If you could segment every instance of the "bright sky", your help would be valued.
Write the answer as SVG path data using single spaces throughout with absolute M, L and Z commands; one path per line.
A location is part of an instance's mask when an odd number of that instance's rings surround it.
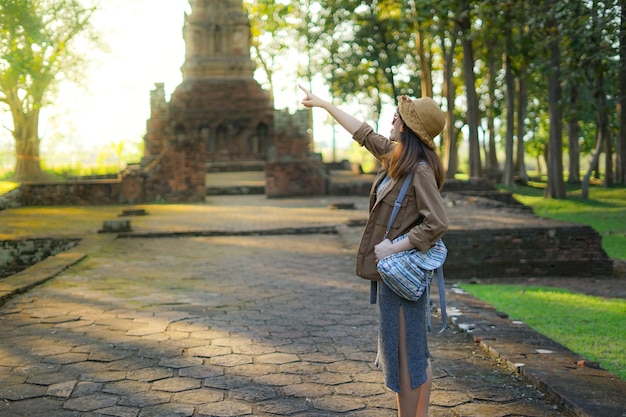
M 149 102 L 150 93 L 156 82 L 164 82 L 168 96 L 182 80 L 180 68 L 184 61 L 185 48 L 182 33 L 184 14 L 188 9 L 188 0 L 107 0 L 94 22 L 109 50 L 105 52 L 96 52 L 87 74 L 87 80 L 82 87 L 69 83 L 63 83 L 58 96 L 58 101 L 48 110 L 51 120 L 43 120 L 39 129 L 45 143 L 46 134 L 56 134 L 66 139 L 71 145 L 83 148 L 98 147 L 102 144 L 124 141 L 140 142 L 145 132 L 146 121 L 150 115 Z

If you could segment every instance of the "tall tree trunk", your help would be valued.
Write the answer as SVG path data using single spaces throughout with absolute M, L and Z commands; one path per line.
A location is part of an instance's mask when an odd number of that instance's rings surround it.
M 487 130 L 489 139 L 488 146 L 488 150 L 486 160 L 487 167 L 489 171 L 495 173 L 499 171 L 499 167 L 497 155 L 496 141 L 495 122 L 494 108 L 496 100 L 496 92 L 495 94 L 497 79 L 496 58 L 494 53 L 490 52 L 496 50 L 495 41 L 492 39 L 487 39 L 488 61 L 488 102 L 486 107 L 487 125 Z
M 456 33 L 453 33 L 451 41 L 451 46 L 449 49 L 446 45 L 445 37 L 441 36 L 441 45 L 444 58 L 444 75 L 443 92 L 446 98 L 447 105 L 446 120 L 446 124 L 444 132 L 445 148 L 446 156 L 444 160 L 446 165 L 446 179 L 454 179 L 458 169 L 458 137 L 455 132 L 454 119 L 455 86 L 453 81 L 454 61 L 454 46 L 457 40 Z
M 12 111 L 14 129 L 12 133 L 15 140 L 15 150 L 16 158 L 15 171 L 13 179 L 17 181 L 36 181 L 43 180 L 45 176 L 41 168 L 39 149 L 40 141 L 38 132 L 39 116 L 39 110 L 37 109 L 27 112 L 23 112 L 20 105 L 14 105 Z
M 553 18 L 550 22 L 548 30 L 552 35 L 549 43 L 550 61 L 550 70 L 548 80 L 548 97 L 550 128 L 549 127 L 548 164 L 548 181 L 546 189 L 546 197 L 562 199 L 566 197 L 566 191 L 563 177 L 562 144 L 562 109 L 561 98 L 562 100 L 560 69 L 560 51 L 558 31 L 558 22 Z M 550 0 L 549 3 L 553 8 L 555 0 Z
M 570 98 L 569 102 L 571 115 L 568 119 L 568 129 L 569 137 L 568 141 L 569 155 L 569 172 L 568 183 L 573 184 L 580 184 L 580 147 L 579 143 L 580 131 L 580 123 L 576 109 L 578 108 L 578 86 L 572 83 L 570 90 Z
M 524 142 L 526 113 L 528 98 L 528 85 L 526 75 L 526 66 L 523 65 L 518 78 L 518 101 L 517 124 L 517 144 L 516 167 L 518 181 L 524 184 L 528 184 L 528 177 L 525 162 L 525 147 Z
M 591 175 L 593 171 L 593 166 L 598 164 L 603 145 L 602 136 L 603 135 L 598 132 L 596 135 L 597 138 L 596 143 L 596 147 L 593 156 L 592 161 L 586 173 L 583 178 L 581 185 L 581 195 L 582 199 L 589 199 L 589 188 Z
M 478 114 L 478 102 L 474 70 L 474 59 L 473 46 L 471 40 L 471 26 L 469 4 L 464 0 L 460 2 L 460 18 L 458 22 L 462 34 L 461 43 L 463 51 L 463 73 L 466 90 L 467 108 L 467 120 L 469 135 L 468 139 L 469 149 L 469 174 L 470 178 L 479 178 L 482 174 L 480 145 L 479 141 L 478 130 L 479 119 Z
M 626 185 L 626 0 L 620 0 L 621 15 L 620 30 L 620 48 L 619 50 L 620 62 L 618 74 L 618 97 L 617 112 L 619 120 L 619 129 L 618 136 L 616 140 L 616 159 L 615 180 L 616 184 Z
M 425 50 L 424 43 L 424 35 L 420 27 L 417 13 L 415 13 L 414 23 L 414 27 L 416 39 L 417 54 L 419 58 L 419 62 L 421 79 L 421 91 L 422 97 L 433 97 L 431 70 L 431 65 L 430 60 Z
M 506 122 L 505 145 L 505 160 L 503 174 L 503 184 L 510 187 L 513 183 L 513 173 L 514 169 L 513 164 L 514 132 L 515 102 L 514 104 L 515 81 L 512 69 L 512 61 L 510 55 L 512 52 L 512 34 L 510 13 L 507 8 L 505 15 L 504 52 L 503 59 L 505 70 L 505 81 L 506 89 L 505 93 L 506 107 Z

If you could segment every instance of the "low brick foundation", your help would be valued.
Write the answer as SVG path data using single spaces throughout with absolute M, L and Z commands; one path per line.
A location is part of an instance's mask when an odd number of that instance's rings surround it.
M 20 187 L 19 204 L 23 206 L 44 206 L 75 205 L 97 205 L 116 204 L 120 203 L 122 182 L 118 179 L 110 180 L 94 180 L 72 181 L 52 183 L 22 183 Z
M 6 240 L 0 241 L 0 279 L 18 272 L 47 258 L 70 249 L 77 245 L 81 239 L 73 238 L 31 238 L 19 240 Z
M 324 165 L 321 161 L 309 160 L 305 161 L 292 161 L 268 162 L 265 167 L 266 181 L 265 193 L 268 198 L 285 197 L 326 195 L 329 182 L 328 174 Z

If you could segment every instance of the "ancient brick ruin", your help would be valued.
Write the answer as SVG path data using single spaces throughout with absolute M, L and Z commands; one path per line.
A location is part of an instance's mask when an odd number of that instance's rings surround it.
M 317 194 L 324 190 L 320 161 L 308 160 L 310 141 L 307 134 L 308 117 L 303 110 L 295 115 L 275 111 L 268 94 L 253 78 L 255 65 L 250 58 L 250 27 L 241 0 L 191 0 L 191 14 L 185 16 L 183 34 L 186 46 L 186 58 L 182 67 L 183 81 L 173 92 L 171 99 L 167 103 L 163 84 L 157 84 L 150 97 L 151 114 L 144 139 L 145 149 L 141 164 L 124 174 L 121 201 L 130 203 L 144 201 L 203 201 L 206 191 L 205 176 L 207 169 L 257 166 L 261 170 L 269 163 L 279 165 L 268 165 L 270 192 L 276 195 Z M 281 169 L 285 165 L 297 164 L 301 165 L 297 178 L 286 178 L 294 171 Z M 274 189 L 277 183 L 286 185 L 280 189 Z M 302 172 L 306 172 L 306 178 L 301 178 Z

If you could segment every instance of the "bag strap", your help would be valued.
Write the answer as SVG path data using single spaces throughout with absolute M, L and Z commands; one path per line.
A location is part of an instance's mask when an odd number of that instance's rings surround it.
M 412 172 L 409 172 L 397 197 L 394 204 L 383 239 L 383 240 L 387 238 L 387 236 L 398 213 L 411 181 L 412 176 Z M 371 281 L 370 296 L 370 304 L 376 304 L 377 297 L 378 293 L 378 281 Z
M 410 172 L 405 180 L 401 189 L 394 203 L 394 208 L 393 206 L 392 212 L 390 216 L 383 240 L 386 239 L 388 234 L 399 211 L 401 207 L 402 202 L 406 194 L 411 181 L 412 176 L 412 172 Z
M 428 330 L 434 333 L 439 334 L 443 333 L 447 327 L 447 315 L 446 308 L 445 291 L 445 287 L 443 271 L 443 267 L 442 266 L 437 269 L 438 288 L 439 294 L 440 306 L 442 314 L 442 328 L 438 331 L 433 331 L 432 328 L 431 314 L 430 303 L 430 285 L 426 286 L 427 305 L 426 306 L 427 314 Z

